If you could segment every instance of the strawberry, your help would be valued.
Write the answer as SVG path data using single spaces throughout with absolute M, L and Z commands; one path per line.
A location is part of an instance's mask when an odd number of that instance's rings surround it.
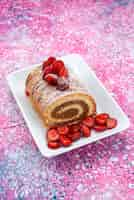
M 63 135 L 60 135 L 60 140 L 61 144 L 65 147 L 70 146 L 72 142 L 71 139 Z
M 49 131 L 48 129 L 47 136 L 48 141 L 55 141 L 59 140 L 59 135 L 56 129 L 50 129 Z
M 69 128 L 69 129 L 71 133 L 78 132 L 80 129 L 80 125 L 78 124 L 74 124 L 76 125 L 71 125 Z
M 60 143 L 56 141 L 54 142 L 55 141 L 51 142 L 48 142 L 48 147 L 52 149 L 56 149 L 60 147 Z
M 58 75 L 61 77 L 66 77 L 64 78 L 68 77 L 68 72 L 67 68 L 63 67 L 62 67 L 59 72 Z
M 53 69 L 54 73 L 59 74 L 60 71 L 63 67 L 64 69 L 64 62 L 60 60 L 58 60 L 54 62 L 53 65 Z
M 49 57 L 48 60 L 49 65 L 53 64 L 56 60 L 56 58 L 54 57 Z
M 48 73 L 50 74 L 48 74 L 44 77 L 42 78 L 48 82 L 48 84 L 53 85 L 57 85 L 57 82 L 58 78 L 56 74 Z
M 69 130 L 68 126 L 61 126 L 57 128 L 57 130 L 60 135 L 67 135 L 69 131 Z
M 45 61 L 43 62 L 42 69 L 43 70 L 48 66 L 55 62 L 56 60 L 56 58 L 54 57 L 50 57 Z
M 30 96 L 30 93 L 26 90 L 25 92 L 26 96 Z
M 109 118 L 109 114 L 107 113 L 99 113 L 101 114 L 97 114 L 96 116 L 102 119 L 108 119 Z
M 104 119 L 98 116 L 96 116 L 95 119 L 96 124 L 101 125 L 105 125 L 107 121 L 107 119 Z
M 94 126 L 95 120 L 94 118 L 89 116 L 90 117 L 86 117 L 82 122 L 82 123 L 90 128 L 92 128 Z
M 116 127 L 117 125 L 117 120 L 113 118 L 108 118 L 106 124 L 108 129 L 111 129 Z
M 47 75 L 48 74 L 53 72 L 53 69 L 51 64 L 50 66 L 46 66 L 43 70 L 43 76 Z
M 76 140 L 80 139 L 81 135 L 80 131 L 76 131 L 78 132 L 75 132 L 68 134 L 68 136 L 72 141 L 76 141 Z
M 93 127 L 95 131 L 99 132 L 104 131 L 107 129 L 106 125 L 96 125 Z
M 91 134 L 91 129 L 86 126 L 87 125 L 82 124 L 81 127 L 82 135 L 85 137 L 89 137 Z
M 42 70 L 44 70 L 48 65 L 49 67 L 49 63 L 48 60 L 47 60 L 43 62 L 42 66 Z

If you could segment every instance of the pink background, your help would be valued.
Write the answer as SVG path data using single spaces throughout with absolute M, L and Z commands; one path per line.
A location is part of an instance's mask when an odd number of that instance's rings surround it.
M 0 200 L 134 200 L 134 95 L 134 0 L 103 0 L 101 1 L 89 0 L 7 0 L 0 0 L 0 59 L 1 63 L 0 68 Z M 32 138 L 14 99 L 12 96 L 6 81 L 6 76 L 13 71 L 43 61 L 45 56 L 53 55 L 57 56 L 69 54 L 67 53 L 78 53 L 82 55 L 87 62 L 91 66 L 105 86 L 113 95 L 122 108 L 130 118 L 131 124 L 129 129 L 116 135 L 52 159 L 46 159 L 41 155 Z

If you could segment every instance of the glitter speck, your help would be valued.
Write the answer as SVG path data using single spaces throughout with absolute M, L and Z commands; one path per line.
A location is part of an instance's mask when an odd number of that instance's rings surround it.
M 83 184 L 79 184 L 77 187 L 78 192 L 79 191 L 83 191 L 84 187 L 83 188 Z

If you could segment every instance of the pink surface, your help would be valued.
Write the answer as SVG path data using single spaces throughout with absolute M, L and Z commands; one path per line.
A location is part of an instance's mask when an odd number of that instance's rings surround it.
M 105 1 L 73 0 L 43 0 L 2 0 L 0 3 L 0 59 L 1 63 L 0 70 L 0 152 L 0 200 L 86 200 L 134 200 L 134 95 L 134 0 L 109 0 Z M 77 53 L 81 54 L 103 82 L 106 87 L 114 96 L 117 101 L 129 117 L 131 122 L 130 128 L 124 132 L 74 151 L 52 159 L 46 159 L 41 155 L 32 138 L 6 82 L 6 76 L 13 71 L 42 61 L 45 56 L 53 55 L 58 56 L 67 54 L 69 53 Z

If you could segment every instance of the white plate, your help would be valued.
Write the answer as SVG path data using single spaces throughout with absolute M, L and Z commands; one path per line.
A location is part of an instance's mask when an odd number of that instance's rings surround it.
M 49 157 L 55 156 L 69 151 L 85 145 L 101 139 L 112 135 L 124 130 L 129 127 L 129 121 L 127 117 L 119 106 L 108 92 L 92 70 L 85 62 L 80 55 L 76 54 L 73 54 L 62 57 L 62 58 L 65 63 L 77 76 L 85 85 L 88 89 L 90 94 L 95 98 L 97 106 L 97 112 L 105 112 L 109 113 L 113 117 L 118 118 L 118 125 L 115 129 L 108 130 L 98 134 L 93 130 L 91 137 L 87 138 L 82 138 L 74 143 L 69 147 L 65 148 L 63 147 L 56 150 L 52 150 L 47 147 L 47 142 L 45 138 L 46 129 L 43 124 L 38 115 L 34 110 L 31 105 L 29 101 L 25 95 L 25 81 L 27 76 L 31 69 L 36 67 L 37 65 L 18 71 L 12 73 L 7 77 L 8 83 L 21 111 L 33 137 L 39 149 L 44 156 Z

